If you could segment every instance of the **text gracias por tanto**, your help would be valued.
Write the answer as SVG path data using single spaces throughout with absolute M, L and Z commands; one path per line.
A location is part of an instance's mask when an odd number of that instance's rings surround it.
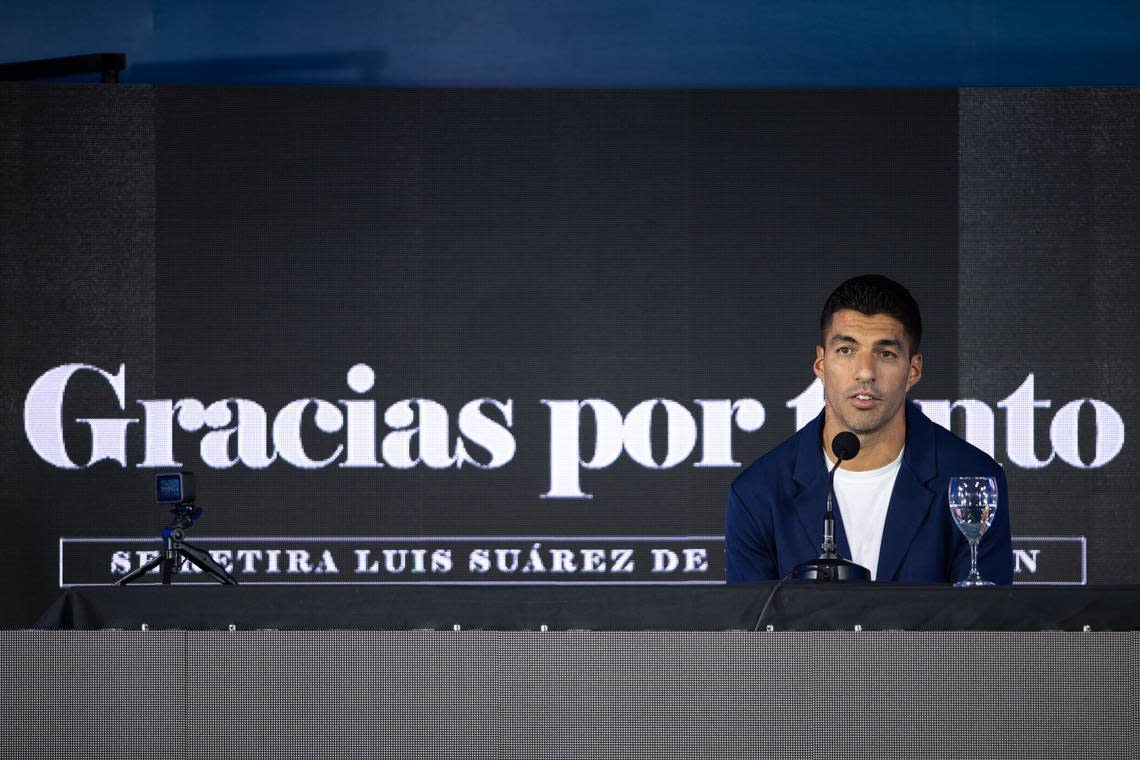
M 206 405 L 194 398 L 139 400 L 145 432 L 144 460 L 137 467 L 182 468 L 173 451 L 174 423 L 187 432 L 207 431 L 200 441 L 200 460 L 210 468 L 266 468 L 279 458 L 297 468 L 316 469 L 336 464 L 343 468 L 459 468 L 466 464 L 481 469 L 500 469 L 514 458 L 513 399 L 476 398 L 462 406 L 458 414 L 458 437 L 451 438 L 449 410 L 431 399 L 413 398 L 397 401 L 384 410 L 383 421 L 391 431 L 382 437 L 380 459 L 376 451 L 376 400 L 299 398 L 279 409 L 270 426 L 266 410 L 252 399 L 224 398 Z M 581 469 L 598 470 L 612 465 L 624 453 L 644 468 L 669 469 L 689 460 L 700 438 L 701 454 L 696 467 L 740 467 L 731 452 L 733 428 L 752 433 L 762 428 L 767 413 L 758 399 L 697 399 L 701 428 L 691 410 L 671 399 L 653 398 L 637 404 L 624 416 L 616 406 L 602 399 L 539 401 L 550 410 L 550 486 L 544 498 L 592 498 L 580 488 Z M 1034 375 L 1030 373 L 1018 388 L 995 406 L 1006 411 L 1006 452 L 1011 463 L 1026 469 L 1044 468 L 1057 458 L 1078 469 L 1101 468 L 1121 452 L 1125 436 L 1123 419 L 1111 405 L 1096 399 L 1079 399 L 1063 404 L 1050 421 L 1051 450 L 1043 460 L 1034 451 L 1035 412 L 1051 408 L 1052 402 L 1034 398 Z M 56 467 L 74 469 L 108 459 L 127 467 L 127 428 L 140 418 L 81 417 L 74 420 L 91 428 L 91 455 L 85 464 L 73 462 L 65 447 L 62 412 L 67 385 L 77 372 L 95 373 L 112 388 L 120 411 L 126 410 L 126 365 L 113 374 L 91 365 L 76 363 L 53 368 L 39 377 L 28 392 L 24 407 L 25 433 L 39 457 Z M 992 455 L 994 450 L 994 411 L 982 400 L 918 400 L 927 417 L 949 429 L 952 410 L 961 409 L 965 416 L 965 439 Z M 784 404 L 795 411 L 797 430 L 814 418 L 823 407 L 823 387 L 817 379 L 804 392 Z M 312 423 L 323 434 L 343 436 L 328 456 L 315 460 L 303 447 L 301 431 L 310 408 Z M 1078 448 L 1080 411 L 1086 404 L 1093 410 L 1096 446 L 1091 461 L 1083 462 Z M 663 408 L 667 427 L 667 448 L 662 461 L 654 460 L 651 444 L 652 415 L 656 406 Z M 376 376 L 368 364 L 356 364 L 347 373 L 348 388 L 359 395 L 372 390 Z M 592 413 L 596 438 L 590 460 L 582 459 L 581 420 L 586 409 Z M 476 459 L 468 445 L 480 448 L 487 455 Z M 418 456 L 412 457 L 413 444 L 418 436 Z

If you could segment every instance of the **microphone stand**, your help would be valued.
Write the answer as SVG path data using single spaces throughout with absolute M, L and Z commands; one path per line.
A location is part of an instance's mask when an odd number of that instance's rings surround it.
M 834 451 L 837 459 L 829 474 L 827 499 L 823 527 L 823 538 L 820 557 L 803 563 L 794 568 L 792 577 L 799 580 L 830 581 L 870 581 L 870 570 L 837 555 L 834 534 L 833 495 L 835 474 L 845 457 L 843 451 Z

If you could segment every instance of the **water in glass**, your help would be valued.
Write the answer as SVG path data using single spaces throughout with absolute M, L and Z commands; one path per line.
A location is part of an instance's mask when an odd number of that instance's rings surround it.
M 948 496 L 950 512 L 956 524 L 969 543 L 971 552 L 971 569 L 967 578 L 955 584 L 957 586 L 972 586 L 993 585 L 980 577 L 977 568 L 977 546 L 982 536 L 992 523 L 998 507 L 998 490 L 995 478 L 982 476 L 957 476 L 949 479 Z

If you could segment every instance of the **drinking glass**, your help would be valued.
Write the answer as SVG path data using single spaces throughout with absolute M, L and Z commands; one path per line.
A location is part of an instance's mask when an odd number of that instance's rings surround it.
M 967 578 L 954 584 L 957 587 L 966 587 L 989 586 L 994 584 L 981 578 L 977 568 L 977 554 L 978 544 L 982 536 L 990 526 L 997 511 L 999 494 L 995 478 L 982 476 L 956 476 L 950 478 L 948 490 L 949 509 L 957 526 L 969 543 L 971 554 L 971 569 Z

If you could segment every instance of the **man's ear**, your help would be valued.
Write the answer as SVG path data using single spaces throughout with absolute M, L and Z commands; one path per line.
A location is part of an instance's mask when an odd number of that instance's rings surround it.
M 923 358 L 921 354 L 915 354 L 910 359 L 910 366 L 908 374 L 907 385 L 908 390 L 920 381 L 922 377 L 922 372 Z
M 813 364 L 813 370 L 816 376 L 822 383 L 824 376 L 823 372 L 824 350 L 823 346 L 817 345 L 816 348 L 816 358 Z

